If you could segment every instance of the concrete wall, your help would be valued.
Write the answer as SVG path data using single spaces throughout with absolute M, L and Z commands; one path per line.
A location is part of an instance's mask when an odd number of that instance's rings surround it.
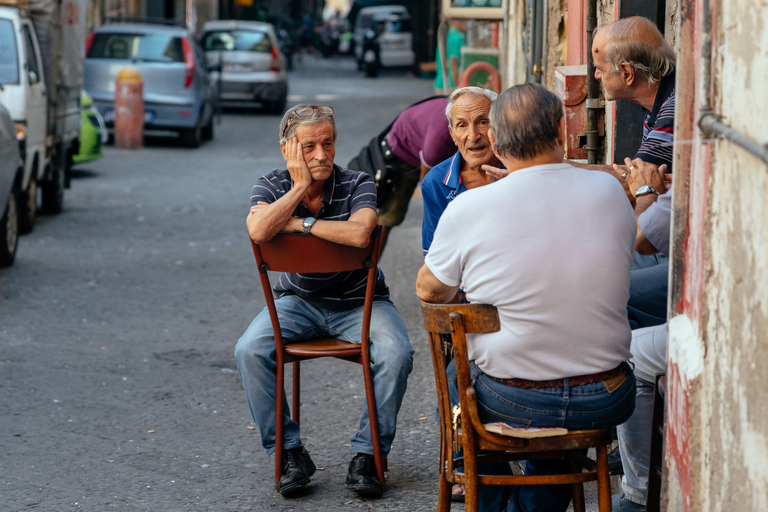
M 759 511 L 768 509 L 768 394 L 768 252 L 768 165 L 728 141 L 706 142 L 695 127 L 702 107 L 710 105 L 730 126 L 764 144 L 768 138 L 768 103 L 762 99 L 768 77 L 768 26 L 765 7 L 753 0 L 729 0 L 727 7 L 714 4 L 711 67 L 705 51 L 709 46 L 705 0 L 680 0 L 677 129 L 673 264 L 668 378 L 669 382 L 666 459 L 667 469 L 667 511 Z

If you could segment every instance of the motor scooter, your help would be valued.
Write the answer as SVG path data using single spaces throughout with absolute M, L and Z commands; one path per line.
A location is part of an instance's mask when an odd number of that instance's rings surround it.
M 378 74 L 380 66 L 379 55 L 379 43 L 378 39 L 379 35 L 378 31 L 369 28 L 365 33 L 363 37 L 362 55 L 363 57 L 363 69 L 368 77 L 376 77 Z

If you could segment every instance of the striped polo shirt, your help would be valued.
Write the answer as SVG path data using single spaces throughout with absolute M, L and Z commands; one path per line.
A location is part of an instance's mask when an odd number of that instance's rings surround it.
M 362 306 L 364 302 L 367 272 L 366 268 L 352 271 L 325 274 L 307 273 L 281 273 L 274 287 L 274 291 L 277 297 L 289 294 L 297 295 L 316 307 L 334 310 L 346 310 Z M 370 208 L 376 211 L 376 190 L 374 181 L 368 174 L 348 170 L 334 164 L 333 171 L 324 184 L 321 208 L 315 219 L 345 221 L 353 214 L 362 208 Z M 259 178 L 253 188 L 250 200 L 252 206 L 259 202 L 272 203 L 285 195 L 294 186 L 288 170 L 275 170 Z M 379 267 L 375 291 L 375 300 L 389 300 L 389 292 L 382 272 Z M 294 217 L 301 218 L 312 217 L 312 213 L 303 203 L 299 203 L 293 213 Z
M 662 78 L 657 93 L 653 110 L 647 113 L 643 125 L 643 137 L 641 145 L 635 157 L 659 166 L 667 163 L 668 171 L 672 170 L 674 151 L 673 143 L 674 139 L 675 93 L 675 73 Z

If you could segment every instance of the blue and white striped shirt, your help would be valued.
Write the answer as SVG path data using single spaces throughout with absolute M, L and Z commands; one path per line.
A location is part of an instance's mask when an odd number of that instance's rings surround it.
M 317 307 L 335 310 L 345 310 L 360 307 L 364 301 L 367 270 L 361 269 L 353 271 L 325 274 L 316 274 L 281 273 L 274 287 L 275 294 L 279 297 L 288 294 L 296 295 Z M 321 209 L 314 217 L 318 219 L 346 221 L 354 213 L 364 208 L 370 208 L 376 211 L 376 190 L 374 180 L 366 173 L 348 170 L 334 164 L 334 170 L 324 184 Z M 252 206 L 259 202 L 272 203 L 285 195 L 294 186 L 288 170 L 275 170 L 259 178 L 253 188 L 250 200 Z M 379 267 L 375 292 L 375 300 L 389 300 L 389 292 L 382 272 Z M 312 212 L 300 202 L 293 213 L 294 217 L 301 218 L 312 217 Z
M 671 173 L 674 156 L 674 146 L 675 90 L 675 73 L 662 78 L 656 97 L 653 110 L 648 112 L 643 122 L 643 137 L 641 145 L 634 157 L 659 166 L 666 163 Z

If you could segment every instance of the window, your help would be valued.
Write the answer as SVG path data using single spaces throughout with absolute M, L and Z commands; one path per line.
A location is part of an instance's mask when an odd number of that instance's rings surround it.
M 0 20 L 0 83 L 9 84 L 19 84 L 19 75 L 18 56 L 16 42 L 13 25 L 10 20 Z
M 202 46 L 205 51 L 246 51 L 268 53 L 272 51 L 272 46 L 266 32 L 255 30 L 222 30 L 206 32 L 202 38 Z
M 39 81 L 41 77 L 39 69 L 38 57 L 35 51 L 31 33 L 28 25 L 23 25 L 22 29 L 25 49 L 25 53 L 27 57 L 27 73 L 35 73 Z
M 96 33 L 86 58 L 101 59 L 138 60 L 152 62 L 174 62 L 183 63 L 184 59 L 181 38 L 164 34 L 140 34 L 118 33 Z

